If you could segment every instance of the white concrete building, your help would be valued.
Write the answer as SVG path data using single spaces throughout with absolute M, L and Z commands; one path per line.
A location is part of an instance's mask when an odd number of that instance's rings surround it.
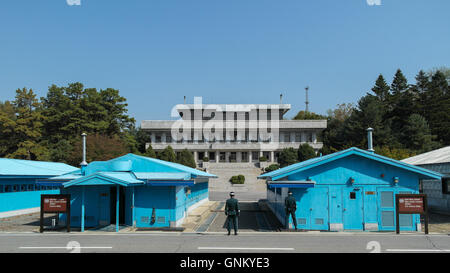
M 218 104 L 181 104 L 174 107 L 172 112 L 182 117 L 178 121 L 158 120 L 143 120 L 140 127 L 151 134 L 151 147 L 156 151 L 161 151 L 169 145 L 177 152 L 187 149 L 193 152 L 196 163 L 201 163 L 205 158 L 211 163 L 248 163 L 259 162 L 261 157 L 265 157 L 268 163 L 276 162 L 280 151 L 289 147 L 298 148 L 300 144 L 307 143 L 317 151 L 324 145 L 318 140 L 319 133 L 327 127 L 327 120 L 283 120 L 284 114 L 291 109 L 291 104 L 234 104 L 230 105 Z

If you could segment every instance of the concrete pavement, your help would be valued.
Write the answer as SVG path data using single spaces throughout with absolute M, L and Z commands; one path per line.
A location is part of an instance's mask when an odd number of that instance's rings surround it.
M 158 232 L 146 232 L 132 234 L 128 233 L 75 233 L 67 234 L 54 232 L 41 234 L 35 233 L 0 233 L 0 253 L 65 253 L 72 252 L 93 253 L 97 252 L 104 253 L 118 252 L 123 253 L 271 253 L 364 253 L 373 252 L 396 253 L 400 252 L 411 253 L 419 252 L 428 253 L 450 252 L 450 236 L 439 234 L 424 235 L 420 234 L 366 233 L 322 233 L 316 232 L 294 233 L 268 233 L 244 232 L 237 236 L 232 235 L 228 236 L 222 233 L 188 233 L 176 232 L 172 233 Z

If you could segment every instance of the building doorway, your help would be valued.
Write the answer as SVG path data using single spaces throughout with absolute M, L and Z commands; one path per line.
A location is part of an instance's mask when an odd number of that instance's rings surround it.
M 117 188 L 118 187 L 114 186 L 110 188 L 110 201 L 111 199 L 110 206 L 110 217 L 111 221 L 110 223 L 115 225 L 116 223 L 116 208 L 117 192 Z M 124 189 L 123 187 L 119 187 L 119 223 L 120 225 L 125 224 L 125 198 Z

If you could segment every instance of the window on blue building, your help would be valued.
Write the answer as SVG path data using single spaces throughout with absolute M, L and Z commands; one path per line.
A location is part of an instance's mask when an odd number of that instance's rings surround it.
M 0 193 L 3 193 L 4 191 L 4 185 L 0 185 Z
M 14 192 L 20 191 L 19 190 L 19 186 L 17 185 L 13 185 L 12 190 Z

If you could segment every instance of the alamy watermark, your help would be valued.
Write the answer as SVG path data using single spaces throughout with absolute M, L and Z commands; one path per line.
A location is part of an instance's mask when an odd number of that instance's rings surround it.
M 180 118 L 171 125 L 172 142 L 258 142 L 262 144 L 266 143 L 271 145 L 279 143 L 279 135 L 281 110 L 279 105 L 236 104 L 212 104 L 204 105 L 202 102 L 202 97 L 194 97 L 194 104 L 183 104 L 175 105 L 171 111 L 171 116 Z
M 367 4 L 371 6 L 376 6 L 374 5 L 379 6 L 381 5 L 381 0 L 366 0 Z
M 81 4 L 81 0 L 66 0 L 66 3 L 71 6 L 75 6 L 73 5 L 80 6 Z

